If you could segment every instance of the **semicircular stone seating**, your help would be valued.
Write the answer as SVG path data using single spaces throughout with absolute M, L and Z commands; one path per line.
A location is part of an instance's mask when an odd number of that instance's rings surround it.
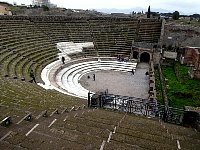
M 63 93 L 82 98 L 87 99 L 88 93 L 89 92 L 87 89 L 83 88 L 79 82 L 80 78 L 84 75 L 88 73 L 103 70 L 108 70 L 117 71 L 128 72 L 132 71 L 132 68 L 135 72 L 136 64 L 138 63 L 128 62 L 121 62 L 114 60 L 105 60 L 102 58 L 95 58 L 97 60 L 94 60 L 94 58 L 87 58 L 89 59 L 82 60 L 82 62 L 76 61 L 69 61 L 69 64 L 65 64 L 65 66 L 61 68 L 57 68 L 57 71 L 54 70 L 53 80 L 49 80 L 48 84 L 52 86 L 50 87 Z M 56 64 L 55 62 L 54 65 Z
M 113 57 L 94 57 L 71 60 L 68 56 L 68 54 L 74 53 L 82 51 L 82 47 L 87 46 L 91 46 L 92 42 L 84 43 L 62 42 L 61 43 L 57 43 L 57 47 L 61 52 L 62 53 L 58 53 L 59 57 L 64 56 L 66 61 L 65 65 L 62 64 L 60 60 L 54 62 L 46 66 L 43 70 L 41 74 L 41 77 L 45 85 L 41 84 L 38 84 L 47 89 L 54 89 L 65 94 L 71 95 L 74 96 L 81 98 L 87 99 L 88 93 L 89 92 L 87 89 L 83 88 L 79 82 L 82 76 L 88 73 L 103 70 L 109 70 L 127 72 L 134 70 L 135 72 L 136 64 L 138 63 L 128 62 L 123 62 L 117 61 L 117 59 Z
M 88 92 L 89 92 L 87 89 L 83 88 L 79 82 L 79 79 L 84 75 L 91 72 L 103 70 L 109 70 L 126 72 L 130 71 L 136 67 L 136 63 L 130 63 L 114 61 L 89 61 L 87 62 L 86 62 L 75 64 L 65 68 L 59 72 L 56 76 L 56 80 L 58 85 L 64 89 L 78 97 L 87 98 Z

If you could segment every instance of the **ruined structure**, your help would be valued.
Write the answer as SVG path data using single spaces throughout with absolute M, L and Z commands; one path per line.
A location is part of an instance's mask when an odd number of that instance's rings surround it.
M 183 58 L 183 62 L 186 63 L 189 68 L 188 74 L 189 74 L 191 78 L 199 78 L 200 80 L 200 47 L 186 47 L 185 49 L 185 53 Z
M 35 5 L 40 6 L 44 5 L 48 6 L 50 4 L 50 0 L 33 0 L 32 4 Z
M 0 15 L 12 15 L 12 14 L 9 8 L 5 6 L 1 5 L 0 6 Z
M 172 24 L 168 24 L 170 23 L 166 24 L 165 23 L 164 30 L 165 30 L 163 39 L 163 43 L 167 45 L 168 46 L 170 45 L 174 47 L 174 46 L 179 47 L 193 46 L 194 47 L 200 47 L 200 42 L 199 44 L 200 36 L 200 28 L 188 25 Z

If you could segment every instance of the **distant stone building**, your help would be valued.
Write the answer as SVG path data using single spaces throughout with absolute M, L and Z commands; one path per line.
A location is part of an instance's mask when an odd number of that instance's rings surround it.
M 189 68 L 189 71 L 188 72 L 191 78 L 196 78 L 200 79 L 200 47 L 186 47 L 185 49 L 185 53 L 183 58 L 183 62 L 187 64 Z
M 122 18 L 126 18 L 130 16 L 130 14 L 120 13 L 111 13 L 111 16 L 116 17 Z
M 51 8 L 55 8 L 58 6 L 56 5 L 51 3 L 50 0 L 33 0 L 32 3 L 33 6 L 36 6 L 34 5 L 39 6 L 43 6 L 43 5 L 47 6 Z
M 50 4 L 50 0 L 33 0 L 32 4 L 35 5 L 40 6 L 44 5 L 48 6 Z
M 0 15 L 12 15 L 12 14 L 9 8 L 5 6 L 1 5 L 0 6 Z

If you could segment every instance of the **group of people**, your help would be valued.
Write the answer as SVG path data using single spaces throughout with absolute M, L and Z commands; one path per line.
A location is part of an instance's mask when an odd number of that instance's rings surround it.
M 122 56 L 124 55 L 118 55 L 117 58 L 118 61 L 124 62 L 128 62 L 129 60 L 129 58 L 127 57 Z

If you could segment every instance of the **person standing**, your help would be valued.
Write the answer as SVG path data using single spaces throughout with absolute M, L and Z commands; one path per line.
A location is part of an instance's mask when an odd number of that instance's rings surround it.
M 62 58 L 62 63 L 65 64 L 65 57 L 63 55 L 62 57 L 61 60 Z
M 36 82 L 35 76 L 33 70 L 30 71 L 30 75 L 31 81 L 30 79 L 31 84 L 33 82 L 37 83 Z
M 94 73 L 93 75 L 93 79 L 95 82 L 95 78 L 96 78 Z
M 131 71 L 134 76 L 134 69 L 131 70 L 133 71 Z

